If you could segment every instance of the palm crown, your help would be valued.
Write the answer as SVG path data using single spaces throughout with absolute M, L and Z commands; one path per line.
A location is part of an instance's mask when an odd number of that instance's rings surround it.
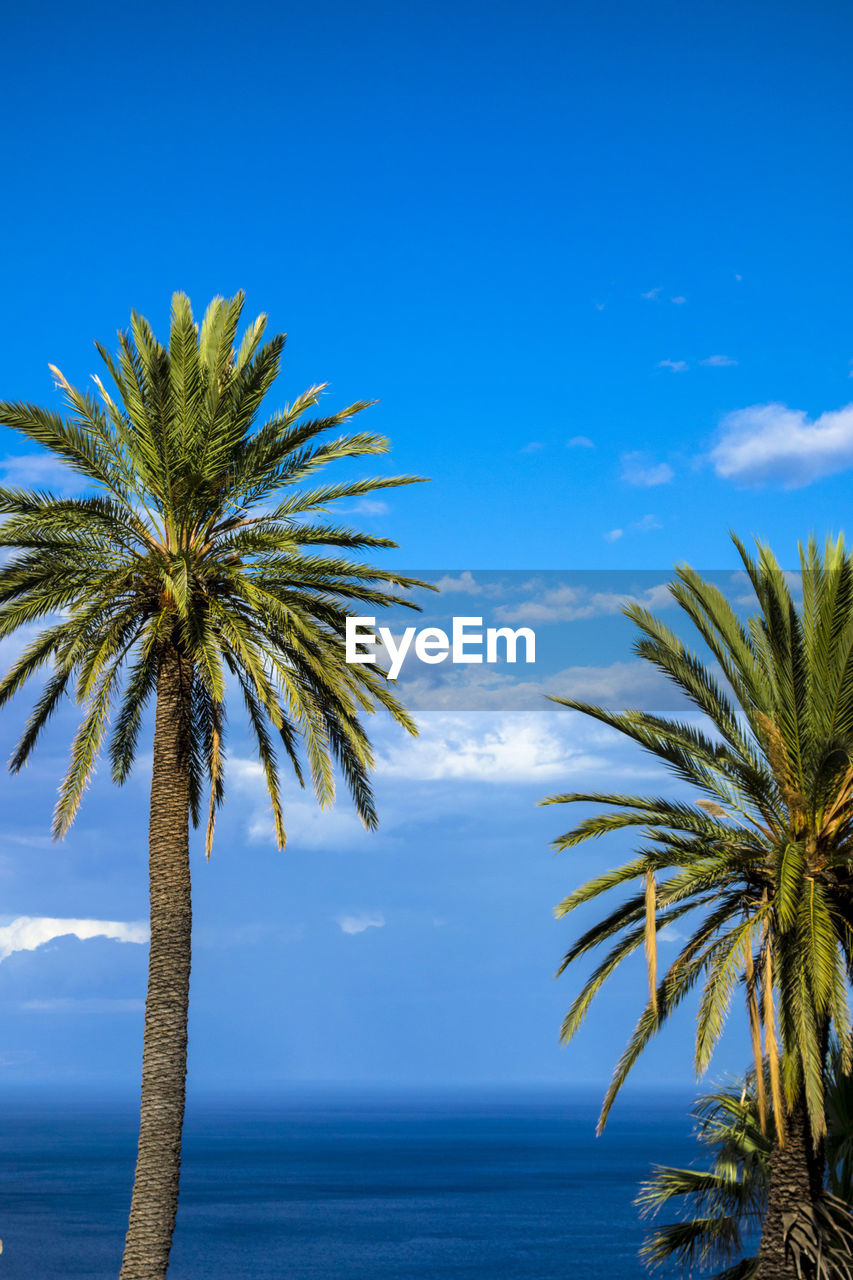
M 211 786 L 206 848 L 210 851 L 215 809 L 222 799 L 226 676 L 240 690 L 266 779 L 280 847 L 286 841 L 274 743 L 276 734 L 301 783 L 303 750 L 320 804 L 332 801 L 337 764 L 366 826 L 377 821 L 367 774 L 373 757 L 358 714 L 383 706 L 411 733 L 415 728 L 377 668 L 346 664 L 342 635 L 351 600 L 379 607 L 409 599 L 394 592 L 413 581 L 351 560 L 343 552 L 396 544 L 324 520 L 329 505 L 376 490 L 411 483 L 418 477 L 396 476 L 295 488 L 330 462 L 386 452 L 388 440 L 370 433 L 329 435 L 367 405 L 361 401 L 329 417 L 306 418 L 323 388 L 315 386 L 258 426 L 261 404 L 279 372 L 284 335 L 264 341 L 265 317 L 258 317 L 235 350 L 243 296 L 212 301 L 199 331 L 186 296 L 174 295 L 169 348 L 157 342 L 146 320 L 134 313 L 130 334 L 120 334 L 116 357 L 97 345 L 118 394 L 111 395 L 96 377 L 97 396 L 77 390 L 54 368 L 71 410 L 65 417 L 25 403 L 0 404 L 0 420 L 64 459 L 95 491 L 75 499 L 7 488 L 0 490 L 0 545 L 16 549 L 0 571 L 0 638 L 32 623 L 47 622 L 0 684 L 0 706 L 47 665 L 51 671 L 12 759 L 13 770 L 22 768 L 53 711 L 70 690 L 84 709 L 54 816 L 54 835 L 61 836 L 72 821 L 107 732 L 113 777 L 122 784 L 132 766 L 144 707 L 157 686 L 158 664 L 166 648 L 179 653 L 185 665 L 191 812 L 197 825 L 206 781 Z
M 785 1145 L 785 1116 L 804 1095 L 813 1134 L 824 1133 L 823 1073 L 829 1027 L 833 1023 L 849 1057 L 847 978 L 851 971 L 851 910 L 853 814 L 853 563 L 841 540 L 828 542 L 823 557 L 813 542 L 801 551 L 802 605 L 796 603 L 787 577 L 766 547 L 753 559 L 736 539 L 757 603 L 755 614 L 745 623 L 719 589 L 685 566 L 669 589 L 708 649 L 715 665 L 706 663 L 658 619 L 636 604 L 625 609 L 640 631 L 636 652 L 663 672 L 702 714 L 701 720 L 662 717 L 637 710 L 617 713 L 569 699 L 554 700 L 611 726 L 649 751 L 692 790 L 689 799 L 580 793 L 552 796 L 546 803 L 588 803 L 608 805 L 608 812 L 586 818 L 554 843 L 563 850 L 620 829 L 637 829 L 643 841 L 634 859 L 581 885 L 556 908 L 560 917 L 633 882 L 638 888 L 583 933 L 567 953 L 561 971 L 604 943 L 611 946 L 578 994 L 563 1024 L 564 1041 L 573 1038 L 600 987 L 623 961 L 645 945 L 649 967 L 650 997 L 615 1072 L 602 1112 L 602 1126 L 615 1096 L 648 1041 L 702 978 L 696 1037 L 696 1068 L 705 1070 L 724 1025 L 734 989 L 744 983 L 756 1064 L 767 1054 L 778 1140 Z M 692 913 L 694 928 L 658 982 L 656 940 L 658 931 Z M 761 1069 L 757 1075 L 762 1125 L 768 1114 Z

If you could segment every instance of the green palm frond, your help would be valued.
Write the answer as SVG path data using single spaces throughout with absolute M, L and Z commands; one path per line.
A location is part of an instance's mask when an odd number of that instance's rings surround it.
M 369 777 L 374 757 L 361 719 L 383 708 L 410 734 L 417 729 L 378 668 L 347 664 L 343 639 L 347 617 L 363 608 L 416 607 L 411 591 L 425 584 L 355 558 L 352 553 L 396 546 L 391 539 L 368 534 L 328 516 L 345 503 L 370 493 L 420 482 L 416 475 L 384 475 L 318 483 L 315 478 L 331 463 L 380 456 L 390 449 L 386 437 L 346 428 L 370 403 L 359 400 L 339 412 L 311 417 L 325 388 L 317 385 L 262 421 L 262 407 L 280 372 L 284 335 L 266 336 L 266 317 L 260 316 L 237 341 L 244 296 L 213 299 L 199 327 L 186 296 L 174 294 L 168 344 L 159 342 L 145 318 L 135 313 L 114 354 L 97 345 L 107 371 L 93 394 L 80 392 L 51 366 L 68 408 L 61 414 L 21 402 L 0 404 L 0 422 L 50 451 L 86 479 L 90 491 L 75 499 L 10 487 L 0 488 L 0 546 L 12 552 L 0 569 L 0 638 L 33 626 L 41 628 L 0 681 L 0 707 L 31 679 L 47 676 L 11 764 L 22 768 L 55 710 L 72 694 L 82 705 L 82 719 L 57 807 L 53 831 L 60 837 L 72 822 L 101 750 L 108 741 L 113 780 L 122 784 L 131 772 L 144 716 L 165 652 L 176 649 L 190 673 L 188 762 L 192 819 L 202 822 L 202 791 L 207 788 L 207 845 L 227 779 L 227 675 L 235 679 L 269 796 L 277 842 L 284 846 L 285 823 L 275 737 L 300 784 L 309 773 L 320 804 L 331 804 L 340 775 L 366 827 L 377 823 Z
M 641 1257 L 650 1268 L 676 1262 L 685 1274 L 714 1272 L 715 1280 L 732 1275 L 752 1275 L 756 1259 L 742 1256 L 761 1222 L 766 1207 L 771 1139 L 762 1134 L 753 1077 L 747 1079 L 700 1097 L 693 1108 L 698 1146 L 712 1158 L 707 1168 L 658 1167 L 640 1189 L 636 1202 L 643 1217 L 654 1218 L 663 1212 L 678 1212 L 679 1218 L 656 1226 L 647 1236 L 641 1249 Z
M 850 1024 L 848 989 L 853 960 L 853 558 L 841 539 L 829 539 L 822 553 L 813 540 L 800 550 L 802 602 L 768 547 L 759 544 L 754 557 L 735 539 L 756 602 L 751 616 L 743 620 L 717 586 L 681 564 L 669 590 L 712 660 L 689 648 L 676 631 L 634 603 L 624 609 L 639 631 L 636 653 L 663 673 L 694 710 L 694 719 L 633 710 L 618 712 L 575 699 L 555 697 L 553 702 L 606 725 L 639 746 L 693 793 L 688 799 L 570 791 L 548 797 L 543 803 L 597 806 L 553 843 L 560 852 L 623 830 L 642 841 L 635 858 L 574 888 L 555 911 L 560 918 L 613 892 L 621 897 L 568 951 L 560 972 L 604 942 L 610 953 L 584 985 L 563 1026 L 573 1035 L 606 976 L 637 949 L 643 885 L 655 874 L 648 937 L 660 931 L 675 905 L 693 927 L 689 942 L 656 983 L 661 1012 L 646 1006 L 608 1092 L 602 1119 L 636 1058 L 669 1014 L 687 973 L 700 985 L 695 1068 L 704 1072 L 727 1019 L 733 993 L 742 984 L 752 1002 L 753 1037 L 763 1029 L 781 1141 L 785 1141 L 782 1090 L 790 1109 L 802 1090 L 814 1135 L 824 1134 L 825 1052 L 830 1027 L 847 1043 Z M 748 938 L 762 939 L 754 973 L 746 973 Z M 647 948 L 650 973 L 658 963 L 657 948 Z

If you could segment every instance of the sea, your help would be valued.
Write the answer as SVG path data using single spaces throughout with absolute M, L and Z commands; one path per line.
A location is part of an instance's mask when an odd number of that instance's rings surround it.
M 527 1091 L 469 1090 L 423 1093 L 290 1090 L 274 1096 L 189 1096 L 185 1133 L 181 1197 L 169 1280 L 458 1280 L 482 1277 L 491 1280 L 638 1280 L 648 1274 L 637 1255 L 645 1228 L 633 1203 L 639 1186 L 655 1164 L 690 1164 L 699 1156 L 689 1115 L 690 1095 L 669 1091 L 634 1093 L 619 1102 L 603 1138 L 594 1137 L 601 1090 L 567 1089 Z M 134 1165 L 137 1115 L 134 1100 L 92 1095 L 59 1098 L 42 1096 L 8 1098 L 0 1108 L 0 1280 L 116 1279 L 118 1273 Z

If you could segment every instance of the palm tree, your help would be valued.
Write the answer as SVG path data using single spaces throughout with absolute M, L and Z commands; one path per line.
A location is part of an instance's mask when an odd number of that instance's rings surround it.
M 10 765 L 15 773 L 26 763 L 44 727 L 69 690 L 84 709 L 52 822 L 55 838 L 67 833 L 106 738 L 114 782 L 124 783 L 134 763 L 145 707 L 155 700 L 149 836 L 151 941 L 145 1022 L 139 1148 L 121 1280 L 152 1280 L 166 1275 L 176 1214 L 185 1087 L 191 936 L 189 827 L 200 822 L 207 787 L 206 852 L 210 855 L 215 815 L 224 795 L 226 692 L 242 701 L 265 777 L 279 847 L 286 843 L 275 738 L 301 785 L 309 773 L 321 807 L 334 800 L 337 767 L 367 828 L 378 822 L 368 775 L 374 758 L 360 716 L 384 707 L 410 734 L 417 730 L 376 667 L 345 662 L 344 627 L 349 613 L 410 601 L 398 591 L 414 581 L 348 558 L 350 552 L 396 545 L 323 518 L 333 504 L 417 479 L 398 476 L 300 486 L 331 462 L 387 452 L 388 440 L 370 433 L 329 435 L 366 407 L 362 401 L 328 417 L 306 418 L 323 388 L 315 386 L 259 425 L 260 408 L 279 371 L 285 337 L 264 338 L 266 317 L 258 317 L 235 349 L 244 296 L 213 299 L 199 331 L 186 296 L 174 295 L 168 348 L 157 341 L 147 321 L 136 313 L 114 356 L 98 345 L 117 398 L 95 377 L 98 396 L 80 392 L 52 369 L 69 405 L 66 416 L 25 403 L 0 403 L 0 422 L 45 447 L 78 473 L 91 491 L 78 499 L 8 488 L 0 491 L 0 545 L 15 550 L 0 570 L 0 638 L 36 624 L 37 633 L 0 684 L 0 707 L 45 667 L 49 673 Z
M 690 792 L 685 800 L 609 793 L 552 795 L 545 803 L 606 805 L 608 811 L 583 820 L 554 843 L 560 851 L 617 830 L 640 830 L 643 841 L 633 860 L 576 888 L 556 909 L 560 917 L 634 883 L 636 889 L 584 932 L 570 948 L 560 973 L 606 942 L 612 947 L 584 983 L 561 1028 L 565 1043 L 575 1035 L 599 989 L 624 960 L 645 947 L 650 996 L 608 1089 L 599 1123 L 602 1128 L 617 1093 L 645 1046 L 702 978 L 703 986 L 697 1018 L 695 1064 L 699 1075 L 706 1069 L 724 1026 L 733 990 L 744 984 L 754 1059 L 767 1058 L 775 1124 L 769 1195 L 757 1271 L 759 1280 L 794 1274 L 784 1246 L 787 1218 L 821 1199 L 824 1177 L 824 1072 L 830 1027 L 834 1025 L 851 1063 L 846 982 L 851 972 L 853 907 L 853 560 L 841 539 L 800 549 L 803 603 L 796 605 L 788 579 L 768 548 L 759 545 L 757 560 L 735 538 L 758 608 L 746 623 L 717 587 L 683 565 L 669 587 L 673 598 L 694 625 L 711 661 L 704 660 L 658 619 L 635 603 L 624 610 L 641 632 L 634 649 L 673 682 L 700 716 L 682 720 L 635 710 L 618 713 L 567 698 L 554 700 L 611 727 L 652 753 Z M 693 929 L 660 980 L 657 976 L 657 933 L 690 916 Z M 762 1072 L 758 1072 L 758 1101 L 762 1126 L 768 1126 L 768 1106 Z
M 766 1210 L 769 1163 L 773 1140 L 762 1130 L 753 1072 L 750 1079 L 699 1097 L 693 1108 L 699 1145 L 712 1156 L 710 1169 L 659 1167 L 641 1187 L 637 1202 L 644 1216 L 655 1216 L 664 1209 L 681 1209 L 681 1219 L 658 1226 L 645 1239 L 640 1255 L 651 1268 L 675 1259 L 686 1273 L 696 1270 L 703 1273 L 716 1266 L 714 1280 L 752 1280 L 757 1259 L 743 1256 L 751 1238 L 757 1236 Z
M 762 1128 L 753 1069 L 743 1080 L 700 1097 L 693 1108 L 699 1145 L 712 1156 L 710 1168 L 659 1167 L 641 1187 L 637 1202 L 644 1216 L 656 1216 L 664 1209 L 680 1211 L 679 1219 L 656 1227 L 646 1238 L 640 1254 L 651 1268 L 676 1260 L 684 1273 L 706 1273 L 715 1266 L 713 1280 L 751 1280 L 757 1269 L 757 1256 L 745 1256 L 751 1241 L 757 1237 L 766 1211 L 772 1139 Z M 834 1053 L 827 1082 L 827 1181 L 831 1194 L 823 1198 L 835 1247 L 819 1256 L 809 1246 L 809 1235 L 791 1233 L 789 1250 L 803 1272 L 823 1266 L 823 1274 L 850 1278 L 853 1225 L 850 1216 L 851 1197 L 849 1184 L 845 1191 L 845 1154 L 853 1137 L 853 1114 L 839 1100 L 849 1100 L 853 1079 L 842 1070 L 840 1053 Z

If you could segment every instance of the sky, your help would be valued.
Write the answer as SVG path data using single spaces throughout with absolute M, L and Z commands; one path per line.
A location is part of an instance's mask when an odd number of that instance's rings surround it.
M 799 538 L 848 528 L 853 440 L 853 355 L 849 58 L 853 13 L 843 3 L 684 3 L 305 5 L 43 5 L 4 16 L 1 238 L 5 305 L 0 322 L 0 397 L 60 405 L 47 362 L 80 386 L 99 370 L 93 340 L 111 344 L 135 307 L 164 334 L 173 290 L 187 291 L 200 315 L 211 296 L 246 290 L 246 313 L 289 335 L 277 406 L 319 381 L 329 408 L 376 398 L 360 424 L 391 436 L 394 453 L 376 468 L 426 475 L 430 483 L 388 494 L 355 512 L 363 526 L 401 544 L 388 563 L 437 576 L 469 574 L 466 609 L 485 571 L 520 600 L 529 581 L 546 613 L 547 684 L 628 701 L 638 686 L 630 632 L 598 597 L 660 588 L 677 561 L 732 576 L 738 564 L 728 531 L 766 539 L 793 566 Z M 644 759 L 530 691 L 525 702 L 487 683 L 462 698 L 422 698 L 417 745 L 378 723 L 380 832 L 365 836 L 345 802 L 323 816 L 291 789 L 288 851 L 274 850 L 247 741 L 232 741 L 230 795 L 210 865 L 196 848 L 190 1087 L 282 1087 L 300 1081 L 396 1086 L 604 1082 L 640 1010 L 641 970 L 619 977 L 573 1047 L 560 1048 L 557 1031 L 577 980 L 551 980 L 572 932 L 551 910 L 581 879 L 627 854 L 625 842 L 556 858 L 548 845 L 568 824 L 563 813 L 536 805 L 549 791 L 609 785 L 615 774 L 656 791 L 666 784 Z M 121 793 L 99 775 L 66 842 L 51 844 L 48 820 L 75 716 L 67 707 L 25 775 L 0 781 L 0 1080 L 136 1088 L 145 979 L 146 757 Z M 637 1078 L 656 1083 L 691 1079 L 689 1013 L 649 1054 Z M 0 480 L 63 487 L 68 480 L 9 433 L 0 440 Z M 749 1055 L 736 1022 L 720 1066 L 737 1070 Z M 0 748 L 9 753 L 26 700 L 0 718 Z M 452 591 L 431 609 L 459 612 Z

